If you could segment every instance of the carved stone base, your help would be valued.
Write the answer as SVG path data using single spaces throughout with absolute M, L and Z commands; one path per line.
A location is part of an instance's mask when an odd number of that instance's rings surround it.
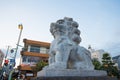
M 72 77 L 68 76 L 63 76 L 61 77 L 38 77 L 30 79 L 32 80 L 118 80 L 118 79 L 114 77 L 102 76 L 93 76 L 85 77 L 73 76 L 75 77 L 71 76 Z
M 69 69 L 60 70 L 50 69 L 46 69 L 44 70 L 43 70 L 39 72 L 38 71 L 37 77 L 30 79 L 33 80 L 117 80 L 117 78 L 113 77 L 115 78 L 111 77 L 108 77 L 106 71 L 96 70 L 83 70 Z
M 107 76 L 107 75 L 106 71 L 96 70 L 84 70 L 70 69 L 64 69 L 60 70 L 50 69 L 46 69 L 44 70 L 43 70 L 37 73 L 37 76 L 40 77 L 40 76 L 45 77 L 49 77 L 62 76 L 79 76 L 83 77 L 94 76 Z

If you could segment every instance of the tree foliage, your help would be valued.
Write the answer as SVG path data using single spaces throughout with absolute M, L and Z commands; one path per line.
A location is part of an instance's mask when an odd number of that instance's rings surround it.
M 111 77 L 115 76 L 119 78 L 119 74 L 118 70 L 116 66 L 114 66 L 115 62 L 114 64 L 113 62 L 109 54 L 110 53 L 105 53 L 103 54 L 102 63 L 101 70 L 103 70 L 107 71 L 108 76 L 112 76 Z
M 94 67 L 95 70 L 100 70 L 101 68 L 101 64 L 97 59 L 94 59 L 92 60 Z
M 35 67 L 31 67 L 34 72 L 38 72 L 38 71 L 42 70 L 43 67 L 48 65 L 48 63 L 43 61 L 41 61 L 37 63 Z
M 107 72 L 108 76 L 114 77 L 114 76 L 118 78 L 120 78 L 120 74 L 118 69 L 116 65 L 115 67 L 115 63 L 113 63 L 113 62 L 109 54 L 110 53 L 105 53 L 103 54 L 102 63 L 100 63 L 97 59 L 93 59 L 92 61 L 95 68 L 95 70 L 105 70 Z

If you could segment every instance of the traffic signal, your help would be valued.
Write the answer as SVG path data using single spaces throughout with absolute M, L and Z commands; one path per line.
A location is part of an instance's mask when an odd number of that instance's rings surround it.
M 5 60 L 4 65 L 7 66 L 9 62 L 9 60 Z

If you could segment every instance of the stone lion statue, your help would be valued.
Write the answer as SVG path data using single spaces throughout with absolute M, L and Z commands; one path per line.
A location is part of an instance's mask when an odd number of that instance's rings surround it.
M 89 70 L 93 70 L 94 68 L 94 67 L 91 61 L 91 57 L 89 56 L 91 56 L 89 51 L 83 47 L 79 46 L 80 41 L 81 43 L 80 30 L 78 29 L 78 25 L 79 26 L 77 22 L 73 21 L 73 19 L 71 18 L 66 17 L 63 19 L 61 19 L 54 23 L 51 23 L 50 27 L 50 31 L 54 38 L 54 39 L 51 44 L 49 54 L 50 55 L 49 58 L 49 66 L 46 67 L 49 69 L 76 69 Z

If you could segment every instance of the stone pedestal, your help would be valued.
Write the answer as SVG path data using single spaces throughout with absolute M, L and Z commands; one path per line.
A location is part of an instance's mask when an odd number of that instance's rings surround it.
M 72 69 L 59 70 L 51 69 L 46 70 L 48 69 L 44 70 L 43 70 L 39 72 L 38 73 L 36 78 L 32 78 L 31 80 L 117 80 L 117 78 L 113 77 L 115 78 L 109 77 L 108 77 L 106 72 L 104 71 L 99 70 L 101 71 L 98 70 L 78 70 L 74 69 L 76 70 Z
M 72 77 L 74 76 L 70 77 L 71 76 L 67 77 L 69 76 L 66 76 L 62 77 L 38 77 L 30 79 L 32 80 L 116 80 L 118 79 L 114 77 L 102 76 L 97 76 L 99 77 L 95 76 L 82 77 L 76 76 Z
M 107 75 L 106 71 L 96 70 L 84 70 L 70 69 L 64 69 L 60 70 L 50 69 L 46 69 L 44 70 L 43 70 L 37 73 L 38 78 L 39 77 L 43 76 L 41 77 L 50 77 L 63 76 L 79 76 L 83 77 L 90 76 L 107 76 Z

